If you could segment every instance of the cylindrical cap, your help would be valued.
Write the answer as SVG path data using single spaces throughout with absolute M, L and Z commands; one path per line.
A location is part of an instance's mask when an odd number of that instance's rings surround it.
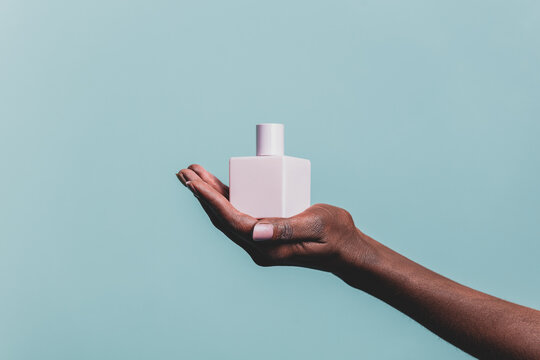
M 278 156 L 284 156 L 284 124 L 268 123 L 256 125 L 256 156 L 267 156 L 271 155 Z

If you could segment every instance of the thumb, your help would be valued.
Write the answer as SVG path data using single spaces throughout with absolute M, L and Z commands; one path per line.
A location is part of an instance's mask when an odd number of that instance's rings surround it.
M 314 241 L 318 241 L 322 235 L 323 224 L 321 218 L 312 214 L 308 216 L 302 214 L 289 218 L 268 218 L 259 220 L 254 227 L 252 237 L 255 242 L 267 241 L 291 242 Z

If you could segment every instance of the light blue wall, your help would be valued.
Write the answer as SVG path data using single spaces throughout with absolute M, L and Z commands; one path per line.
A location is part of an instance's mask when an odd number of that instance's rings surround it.
M 258 1 L 37 1 L 3 0 L 0 7 L 0 356 L 4 359 L 458 359 L 468 357 L 395 310 L 324 273 L 294 268 L 258 268 L 244 253 L 211 226 L 189 192 L 179 184 L 174 172 L 196 161 L 226 180 L 228 157 L 254 154 L 254 125 L 260 122 L 286 123 L 286 153 L 312 159 L 312 199 L 348 208 L 360 229 L 401 253 L 455 280 L 512 301 L 540 309 L 540 224 L 540 3 L 536 1 Z

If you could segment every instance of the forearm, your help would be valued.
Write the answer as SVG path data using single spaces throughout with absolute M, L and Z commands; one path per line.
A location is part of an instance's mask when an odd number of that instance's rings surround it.
M 486 358 L 540 358 L 540 312 L 504 301 L 468 288 L 443 277 L 407 259 L 363 234 L 355 227 L 352 217 L 346 210 L 326 204 L 315 204 L 301 213 L 290 218 L 275 218 L 257 219 L 236 210 L 228 200 L 229 189 L 199 165 L 193 165 L 177 174 L 181 182 L 188 187 L 198 199 L 214 225 L 240 246 L 260 265 L 293 265 L 331 271 L 350 284 L 375 296 L 411 317 L 443 338 L 475 356 Z
M 461 285 L 434 272 L 402 256 L 358 231 L 359 237 L 352 244 L 353 248 L 346 249 L 346 255 L 342 255 L 343 265 L 336 272 L 344 281 L 380 299 L 409 316 L 444 339 L 473 355 L 481 358 L 540 359 L 540 312 L 535 310 L 505 301 Z

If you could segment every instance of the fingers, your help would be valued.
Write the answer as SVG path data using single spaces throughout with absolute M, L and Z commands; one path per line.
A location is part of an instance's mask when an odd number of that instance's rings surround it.
M 182 170 L 177 173 L 176 174 L 177 177 L 181 183 L 185 186 L 187 181 L 182 173 Z
M 229 187 L 224 184 L 216 177 L 201 166 L 197 164 L 191 164 L 188 168 L 184 169 L 177 173 L 178 178 L 184 186 L 187 186 L 186 183 L 191 180 L 200 179 L 207 183 L 227 199 L 229 198 Z
M 258 220 L 246 214 L 242 213 L 232 206 L 228 199 L 229 188 L 207 171 L 201 165 L 191 165 L 186 169 L 182 169 L 177 175 L 178 179 L 189 188 L 196 197 L 214 225 L 249 254 L 257 264 L 264 266 L 283 264 L 301 265 L 314 254 L 318 256 L 326 246 L 325 233 L 330 230 L 337 217 L 335 210 L 323 205 L 314 205 L 298 215 L 288 218 L 267 218 Z
M 194 195 L 207 205 L 203 207 L 208 214 L 211 209 L 211 219 L 214 225 L 225 223 L 237 231 L 246 235 L 255 242 L 278 241 L 282 243 L 308 241 L 319 241 L 322 236 L 324 226 L 323 221 L 325 214 L 320 213 L 326 209 L 313 206 L 302 213 L 290 218 L 272 218 L 262 219 L 258 221 L 252 217 L 242 213 L 235 209 L 227 199 L 228 188 L 201 166 L 195 164 L 186 169 L 182 169 L 177 175 L 180 181 L 192 191 Z
M 252 254 L 253 242 L 245 240 L 249 239 L 245 236 L 241 237 L 235 236 L 237 231 L 231 223 L 227 223 L 226 219 L 222 218 L 216 211 L 208 202 L 198 196 L 197 199 L 201 206 L 208 216 L 214 226 L 220 230 L 238 245 L 240 246 L 249 253 Z
M 197 173 L 196 173 L 190 169 L 182 169 L 181 171 L 176 174 L 178 178 L 184 186 L 187 186 L 187 182 L 197 180 L 202 180 L 198 175 Z
M 181 170 L 177 175 L 178 179 L 187 187 L 191 190 L 194 195 L 200 200 L 201 204 L 208 215 L 212 214 L 211 221 L 223 231 L 227 228 L 233 229 L 245 237 L 251 239 L 251 231 L 256 221 L 256 219 L 240 212 L 233 207 L 228 200 L 228 187 L 223 184 L 214 176 L 208 172 L 200 165 L 191 165 L 189 168 Z
M 225 197 L 210 185 L 199 178 L 199 179 L 190 180 L 186 183 L 188 188 L 192 191 L 194 195 L 208 204 L 215 214 L 227 224 L 235 229 L 236 231 L 245 233 L 250 232 L 257 219 L 242 213 L 235 209 Z M 187 172 L 187 178 L 193 175 Z
M 220 193 L 228 199 L 229 193 L 229 187 L 225 185 L 215 176 L 206 170 L 200 165 L 196 164 L 192 164 L 187 168 L 194 172 L 204 181 L 210 185 Z
M 233 207 L 220 191 L 213 186 L 204 181 L 194 170 L 188 168 L 180 171 L 177 175 L 178 179 L 193 193 L 208 216 L 214 226 L 220 230 L 238 245 L 240 246 L 255 260 L 259 255 L 254 245 L 250 240 L 250 231 L 256 221 L 255 219 L 239 212 Z M 206 172 L 207 180 L 209 173 Z
M 323 218 L 316 213 L 309 211 L 290 218 L 271 218 L 259 220 L 253 228 L 252 239 L 257 242 L 270 241 L 286 242 L 319 241 L 323 234 Z

